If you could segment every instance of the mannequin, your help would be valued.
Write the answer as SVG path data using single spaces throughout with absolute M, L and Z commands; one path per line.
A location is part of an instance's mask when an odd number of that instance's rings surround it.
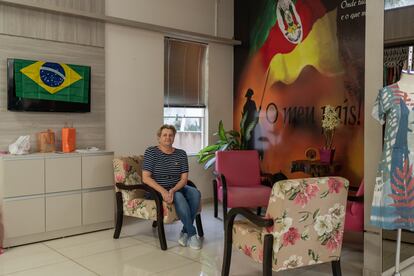
M 401 73 L 401 77 L 399 81 L 397 82 L 399 87 L 401 91 L 412 94 L 414 94 L 414 71 L 410 71 L 410 74 L 404 71 Z
M 414 94 L 414 76 L 413 71 L 408 70 L 402 72 L 400 79 L 397 83 L 401 91 L 402 91 L 408 94 Z M 402 232 L 401 228 L 398 228 L 397 231 L 396 255 L 395 262 L 395 271 L 393 275 L 395 276 L 399 276 L 401 275 L 399 271 L 400 259 L 401 238 Z
M 384 141 L 384 146 L 381 160 L 378 167 L 371 213 L 371 224 L 384 229 L 393 230 L 397 230 L 396 262 L 394 276 L 400 276 L 399 268 L 400 258 L 401 230 L 404 229 L 414 231 L 414 196 L 412 192 L 414 180 L 414 119 L 414 72 L 408 70 L 402 72 L 400 80 L 398 82 L 385 87 L 380 90 L 373 109 L 373 117 L 378 120 L 381 124 L 385 124 Z

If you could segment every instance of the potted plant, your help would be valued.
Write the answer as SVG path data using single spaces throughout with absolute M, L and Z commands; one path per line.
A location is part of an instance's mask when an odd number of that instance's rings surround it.
M 327 105 L 324 110 L 322 121 L 322 125 L 323 133 L 325 138 L 325 142 L 324 147 L 319 149 L 321 162 L 332 163 L 335 151 L 335 149 L 333 146 L 333 142 L 335 131 L 335 129 L 339 126 L 340 120 L 338 115 L 333 106 Z
M 258 122 L 258 117 L 251 122 L 246 125 L 246 120 L 248 116 L 248 111 L 243 116 L 240 125 L 240 132 L 233 130 L 225 131 L 222 120 L 220 120 L 218 127 L 218 132 L 213 135 L 218 136 L 218 140 L 215 144 L 207 146 L 198 152 L 198 163 L 202 164 L 205 163 L 203 168 L 207 169 L 211 167 L 215 162 L 215 151 L 234 150 L 244 150 L 248 149 L 248 143 L 252 136 L 252 132 Z

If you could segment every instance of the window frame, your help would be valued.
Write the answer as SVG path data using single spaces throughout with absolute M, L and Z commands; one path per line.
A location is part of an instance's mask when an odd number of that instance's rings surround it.
M 178 115 L 167 115 L 166 108 L 178 108 L 187 109 L 196 108 L 202 110 L 202 117 L 192 116 L 178 116 L 181 118 L 191 118 L 200 119 L 201 131 L 182 131 L 177 129 L 178 133 L 187 132 L 185 133 L 195 132 L 200 133 L 201 140 L 200 147 L 194 152 L 189 151 L 190 148 L 183 148 L 187 153 L 188 156 L 194 156 L 208 144 L 208 111 L 207 102 L 208 80 L 208 67 L 209 45 L 205 43 L 194 41 L 185 40 L 168 37 L 164 37 L 164 42 L 164 89 L 164 98 L 163 121 L 165 124 L 167 119 L 176 118 Z M 170 74 L 174 67 L 177 63 L 170 63 L 171 49 L 171 41 L 180 43 L 181 44 L 189 44 L 192 48 L 196 44 L 200 46 L 198 59 L 194 59 L 199 66 L 200 73 L 192 76 L 197 78 L 198 87 L 197 98 L 198 99 L 197 103 L 188 104 L 189 102 L 184 99 L 182 104 L 178 102 L 171 103 L 170 90 L 172 87 L 177 88 L 174 86 L 171 87 L 170 78 L 174 75 Z M 188 56 L 184 53 L 182 59 L 187 60 Z M 181 88 L 185 89 L 186 85 Z M 177 54 L 173 57 L 177 58 Z
M 207 108 L 205 107 L 177 107 L 173 106 L 175 107 L 164 107 L 163 112 L 163 123 L 167 123 L 165 119 L 168 118 L 191 118 L 200 119 L 200 123 L 201 131 L 181 131 L 180 129 L 176 129 L 177 131 L 176 137 L 178 133 L 200 133 L 201 139 L 201 145 L 200 149 L 199 148 L 197 152 L 191 152 L 186 150 L 188 149 L 182 149 L 185 150 L 188 156 L 196 156 L 199 150 L 200 150 L 204 148 L 207 144 L 208 143 L 207 138 Z M 174 108 L 185 109 L 191 109 L 195 108 L 200 110 L 201 112 L 202 110 L 202 116 L 185 116 L 187 115 L 178 116 L 178 113 L 176 116 L 170 115 L 164 115 L 166 114 L 165 109 L 168 109 L 166 108 L 170 109 Z

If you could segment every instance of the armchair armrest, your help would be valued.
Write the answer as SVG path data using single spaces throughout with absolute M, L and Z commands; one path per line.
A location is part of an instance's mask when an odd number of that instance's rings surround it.
M 273 219 L 266 219 L 262 217 L 256 215 L 246 208 L 232 208 L 228 214 L 227 219 L 225 222 L 225 232 L 224 255 L 223 260 L 222 275 L 229 275 L 230 264 L 231 260 L 231 255 L 233 240 L 233 224 L 235 217 L 239 214 L 244 216 L 250 221 L 256 225 L 260 227 L 265 227 L 272 226 L 274 223 Z M 264 234 L 263 260 L 263 265 L 264 271 L 263 275 L 271 275 L 272 271 L 273 253 L 273 242 L 274 238 L 272 234 Z
M 272 174 L 270 173 L 260 172 L 261 177 L 266 177 L 271 178 L 272 176 Z
M 198 190 L 197 186 L 194 184 L 195 183 L 190 180 L 188 180 L 186 185 L 196 188 Z
M 348 189 L 350 193 L 351 192 L 355 192 L 356 193 L 358 191 L 359 187 L 353 186 L 350 185 Z
M 364 197 L 363 195 L 361 196 L 348 195 L 348 196 L 347 200 L 353 202 L 358 202 L 363 203 L 364 201 Z
M 154 200 L 155 200 L 157 211 L 157 219 L 163 219 L 163 209 L 162 202 L 163 200 L 161 195 L 154 189 L 148 185 L 144 183 L 142 184 L 126 185 L 122 183 L 115 183 L 116 187 L 121 190 L 127 190 L 129 191 L 139 189 L 139 190 L 143 190 L 150 193 Z
M 268 227 L 273 226 L 274 222 L 273 219 L 267 219 L 261 216 L 255 215 L 252 211 L 247 208 L 243 208 L 237 207 L 239 208 L 233 208 L 229 211 L 228 215 L 228 219 L 226 223 L 229 224 L 229 223 L 233 224 L 234 219 L 237 215 L 241 215 L 248 219 L 248 220 L 254 224 L 259 227 Z
M 363 203 L 364 201 L 364 196 L 363 194 L 358 196 L 357 197 L 357 193 L 359 189 L 359 187 L 351 186 L 349 186 L 349 190 L 347 200 L 353 202 L 358 202 Z
M 132 190 L 137 190 L 135 189 L 144 190 L 150 192 L 150 188 L 151 190 L 152 188 L 145 184 L 138 184 L 128 185 L 121 183 L 117 183 L 115 184 L 118 189 L 131 191 Z
M 260 179 L 261 185 L 267 186 L 271 188 L 272 188 L 273 185 L 272 180 L 272 175 L 273 174 L 269 173 L 260 172 Z
M 127 191 L 136 190 L 143 190 L 150 193 L 154 198 L 159 197 L 162 201 L 162 198 L 160 194 L 154 189 L 145 183 L 141 184 L 126 185 L 122 183 L 115 183 L 116 187 L 121 190 L 129 190 Z
M 226 179 L 224 175 L 218 172 L 214 171 L 214 176 L 215 174 L 216 178 L 221 180 L 221 185 L 223 188 L 223 192 L 226 191 L 227 191 L 227 184 Z

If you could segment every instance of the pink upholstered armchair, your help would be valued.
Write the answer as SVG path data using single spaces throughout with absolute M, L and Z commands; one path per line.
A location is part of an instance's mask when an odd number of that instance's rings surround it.
M 258 208 L 258 213 L 260 213 L 260 207 L 267 206 L 271 191 L 270 187 L 261 185 L 261 180 L 258 151 L 254 150 L 242 150 L 238 151 L 220 151 L 216 152 L 216 161 L 215 166 L 216 179 L 213 180 L 214 202 L 214 217 L 218 217 L 218 201 L 222 202 L 223 206 L 223 221 L 226 221 L 227 211 L 228 207 L 232 208 L 237 207 Z
M 355 195 L 350 195 L 348 196 L 346 216 L 345 219 L 345 231 L 353 231 L 362 232 L 364 228 L 364 183 L 363 180 L 357 191 Z M 351 191 L 351 186 L 350 189 Z
M 348 181 L 340 177 L 323 177 L 319 178 L 292 179 L 280 181 L 274 184 L 265 217 L 258 216 L 246 208 L 237 208 L 231 209 L 227 216 L 225 234 L 225 245 L 222 272 L 222 276 L 229 276 L 230 269 L 232 246 L 242 252 L 256 262 L 263 264 L 263 275 L 271 276 L 273 271 L 280 271 L 327 262 L 331 262 L 334 276 L 341 276 L 340 260 L 344 226 L 345 208 L 348 191 Z M 243 215 L 247 220 L 234 220 L 237 215 Z

